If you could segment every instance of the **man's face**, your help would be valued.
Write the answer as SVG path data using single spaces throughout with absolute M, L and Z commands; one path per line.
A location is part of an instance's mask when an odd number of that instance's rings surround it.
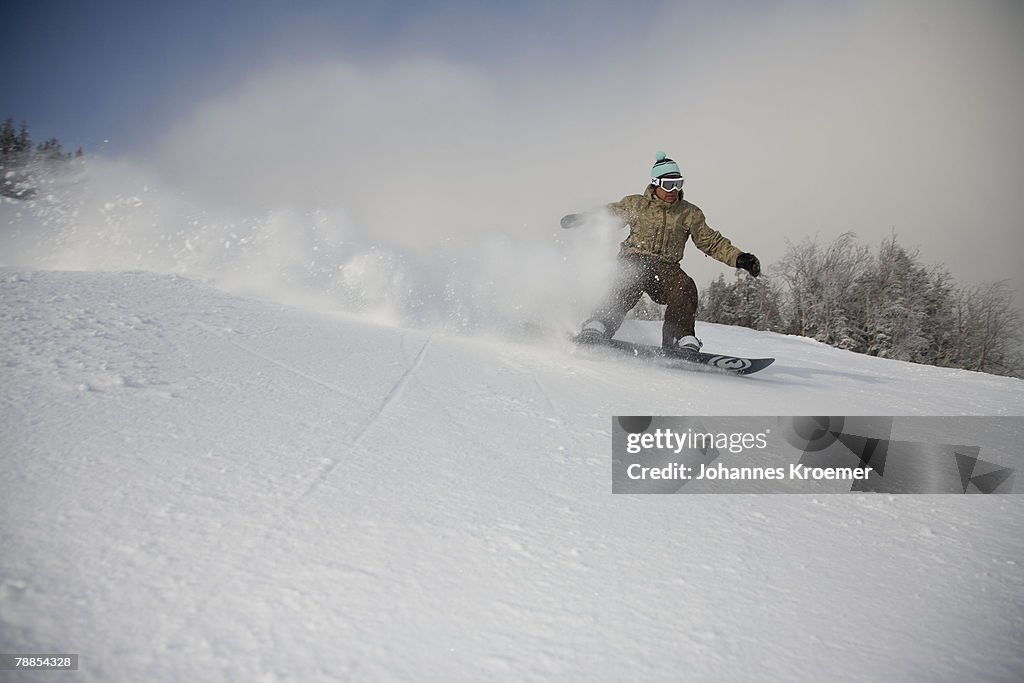
M 679 197 L 679 191 L 677 190 L 667 191 L 658 185 L 655 189 L 655 194 L 659 199 L 668 203 L 674 203 Z
M 655 185 L 655 194 L 659 199 L 668 203 L 673 203 L 679 198 L 683 183 L 683 179 L 676 177 L 665 177 L 658 180 Z

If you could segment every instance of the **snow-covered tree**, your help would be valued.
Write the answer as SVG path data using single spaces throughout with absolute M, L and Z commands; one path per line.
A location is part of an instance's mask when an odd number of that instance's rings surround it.
M 869 258 L 867 251 L 855 243 L 855 234 L 848 232 L 841 235 L 824 249 L 815 240 L 807 239 L 796 245 L 789 244 L 785 255 L 777 270 L 788 287 L 786 310 L 786 330 L 843 348 L 855 350 L 862 346 L 864 334 L 860 310 L 864 305 L 863 284 Z
M 919 253 L 902 247 L 894 234 L 884 240 L 875 254 L 856 243 L 853 233 L 845 233 L 826 246 L 811 238 L 789 245 L 783 259 L 771 269 L 780 274 L 783 285 L 769 300 L 777 302 L 783 332 L 810 337 L 840 348 L 895 359 L 1004 374 L 1024 376 L 1024 320 L 1011 299 L 1008 286 L 1003 282 L 970 287 L 959 286 L 944 268 L 924 265 Z M 776 330 L 750 315 L 757 297 L 751 294 L 751 279 L 742 277 L 730 285 L 721 276 L 703 292 L 700 313 L 703 320 Z
M 930 345 L 928 338 L 926 300 L 929 279 L 927 270 L 918 263 L 918 253 L 904 250 L 893 235 L 884 241 L 866 279 L 867 303 L 863 322 L 867 347 L 865 351 L 871 355 L 909 361 L 918 361 L 925 358 Z
M 993 373 L 1020 376 L 1024 375 L 1024 322 L 1019 308 L 1014 307 L 1007 282 L 1000 281 L 961 289 L 955 305 L 957 366 L 968 369 Z
M 697 318 L 709 322 L 742 326 L 760 330 L 780 331 L 784 327 L 780 311 L 781 293 L 771 278 L 765 275 L 755 279 L 739 270 L 732 282 L 727 283 L 723 274 L 718 277 L 701 294 Z

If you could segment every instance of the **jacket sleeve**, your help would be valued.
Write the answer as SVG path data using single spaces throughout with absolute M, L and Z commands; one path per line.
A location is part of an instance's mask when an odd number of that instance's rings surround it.
M 624 225 L 635 226 L 638 215 L 636 196 L 632 195 L 627 195 L 617 202 L 613 202 L 604 206 L 610 213 L 620 219 Z
M 725 237 L 719 232 L 707 226 L 703 212 L 698 209 L 690 229 L 691 238 L 698 249 L 719 261 L 731 267 L 736 267 L 736 258 L 744 252 L 731 244 L 730 240 Z

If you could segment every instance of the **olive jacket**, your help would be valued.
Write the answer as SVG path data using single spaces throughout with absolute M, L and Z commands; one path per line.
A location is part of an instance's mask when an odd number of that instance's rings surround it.
M 737 258 L 742 252 L 720 233 L 707 225 L 704 214 L 700 208 L 681 197 L 671 204 L 657 198 L 653 184 L 643 194 L 629 195 L 619 201 L 607 205 L 608 209 L 630 227 L 630 233 L 622 244 L 621 254 L 652 256 L 664 262 L 677 263 L 682 259 L 687 239 L 691 238 L 698 249 L 728 266 L 735 267 Z

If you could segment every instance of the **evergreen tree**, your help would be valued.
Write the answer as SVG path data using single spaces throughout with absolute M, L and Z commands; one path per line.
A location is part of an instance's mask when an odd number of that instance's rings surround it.
M 0 163 L 5 167 L 9 166 L 17 143 L 17 135 L 15 132 L 13 120 L 9 116 L 0 127 Z
M 732 324 L 732 317 L 728 309 L 728 288 L 724 276 L 720 274 L 717 278 L 710 283 L 700 294 L 697 313 L 697 318 L 704 321 L 721 324 Z
M 913 360 L 927 343 L 922 334 L 923 307 L 919 305 L 920 282 L 922 271 L 916 263 L 916 254 L 909 253 L 899 245 L 894 234 L 883 243 L 870 273 L 868 284 L 868 305 L 865 318 L 866 352 L 871 355 L 902 360 Z
M 952 350 L 956 342 L 956 326 L 955 313 L 956 285 L 948 272 L 939 267 L 933 267 L 928 270 L 927 281 L 922 295 L 924 311 L 922 324 L 926 333 L 927 347 L 917 361 L 940 366 L 956 366 L 956 357 Z
M 34 191 L 31 186 L 29 175 L 29 166 L 31 154 L 31 142 L 26 124 L 22 124 L 20 131 L 16 131 L 13 118 L 8 117 L 0 127 L 0 196 L 15 198 L 26 198 L 32 195 Z
M 0 196 L 18 199 L 31 199 L 41 186 L 52 181 L 58 174 L 68 171 L 73 160 L 79 160 L 85 155 L 80 147 L 75 153 L 65 153 L 58 139 L 51 138 L 38 145 L 34 151 L 27 124 L 22 123 L 20 129 L 16 129 L 13 117 L 8 117 L 0 127 Z
M 30 158 L 32 146 L 27 125 L 24 121 L 21 125 L 20 131 L 17 138 L 13 163 L 20 165 L 26 165 L 30 162 Z
M 781 293 L 768 276 L 764 275 L 758 278 L 752 278 L 738 270 L 732 283 L 726 283 L 724 275 L 720 275 L 701 293 L 698 311 L 698 318 L 704 321 L 730 325 L 736 325 L 760 330 L 781 331 L 784 327 L 781 314 Z
M 23 123 L 20 132 L 16 132 L 13 119 L 9 117 L 0 127 L 0 164 L 6 171 L 24 166 L 29 162 L 29 154 L 31 147 L 31 142 L 28 136 L 27 128 Z
M 46 164 L 55 165 L 70 160 L 73 155 L 63 153 L 61 144 L 56 138 L 52 138 L 38 145 L 35 153 L 34 160 Z

